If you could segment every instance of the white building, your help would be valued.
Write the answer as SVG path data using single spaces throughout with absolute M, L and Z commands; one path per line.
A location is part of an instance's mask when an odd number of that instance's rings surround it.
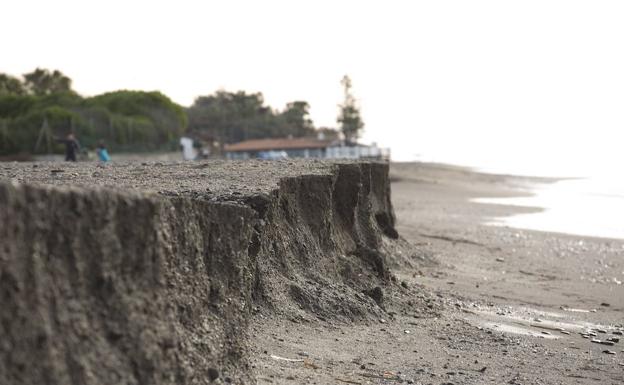
M 276 138 L 272 139 L 261 139 L 249 140 L 232 144 L 226 145 L 224 149 L 226 158 L 231 159 L 247 159 L 254 158 L 273 159 L 282 158 L 286 156 L 292 158 L 313 158 L 336 159 L 368 159 L 389 160 L 390 156 L 389 149 L 378 148 L 375 144 L 370 146 L 359 144 L 345 145 L 344 141 L 333 141 L 314 138 Z

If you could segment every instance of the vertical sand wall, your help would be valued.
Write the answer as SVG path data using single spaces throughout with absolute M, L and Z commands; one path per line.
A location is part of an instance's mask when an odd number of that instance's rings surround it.
M 383 284 L 390 275 L 385 262 L 384 241 L 398 237 L 394 228 L 387 164 L 337 164 L 331 174 L 285 178 L 271 194 L 244 197 L 236 202 L 210 202 L 199 199 L 83 189 L 67 189 L 0 183 L 0 384 L 175 384 L 210 383 L 216 378 L 242 383 L 254 383 L 247 361 L 246 340 L 251 307 L 264 306 L 277 315 L 293 317 L 334 317 L 345 321 L 361 319 L 382 310 L 361 291 L 375 284 Z

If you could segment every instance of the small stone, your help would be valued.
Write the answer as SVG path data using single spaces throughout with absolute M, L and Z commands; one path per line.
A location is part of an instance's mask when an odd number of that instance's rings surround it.
M 600 304 L 600 306 L 607 307 L 611 306 L 610 305 L 609 303 L 604 302 Z
M 406 281 L 402 281 L 401 284 L 401 285 L 403 288 L 408 289 L 408 285 Z
M 505 260 L 504 258 L 500 257 L 496 258 L 496 261 L 499 262 L 504 262 Z
M 603 350 L 603 353 L 613 355 L 617 354 L 616 353 L 615 351 L 607 350 Z
M 219 377 L 219 373 L 217 369 L 213 368 L 209 368 L 208 371 L 208 377 L 211 382 L 215 380 Z
M 559 332 L 565 335 L 570 335 L 570 332 L 563 330 L 562 330 Z
M 610 341 L 616 343 L 617 343 L 621 340 L 620 339 L 619 337 L 610 337 L 606 339 L 608 340 L 606 341 Z
M 551 335 L 551 333 L 547 331 L 541 331 L 541 333 L 547 335 Z
M 360 364 L 360 369 L 365 370 L 366 368 L 366 367 L 363 363 L 361 366 Z
M 592 339 L 591 341 L 592 343 L 596 343 L 600 344 L 601 342 L 601 340 L 597 339 Z
M 622 331 L 616 330 L 617 331 L 613 331 L 612 334 L 616 335 L 620 335 L 620 336 L 624 334 Z
M 598 333 L 602 333 L 603 334 L 607 333 L 607 331 L 603 329 L 595 329 Z
M 385 324 L 387 321 L 386 320 L 382 318 L 382 320 L 381 318 L 379 322 L 383 324 Z
M 609 346 L 613 346 L 615 343 L 611 341 L 606 341 L 606 340 L 604 341 L 600 341 L 600 345 L 601 344 Z
M 405 335 L 406 334 L 410 334 L 411 332 L 408 330 L 404 330 Z

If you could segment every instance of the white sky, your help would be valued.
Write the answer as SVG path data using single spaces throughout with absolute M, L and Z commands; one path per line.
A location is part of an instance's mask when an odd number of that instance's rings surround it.
M 584 172 L 584 166 L 623 161 L 624 91 L 624 1 L 525 0 L 521 1 L 387 1 L 230 1 L 28 1 L 3 2 L 0 26 L 0 71 L 18 75 L 39 67 L 60 69 L 74 80 L 74 88 L 85 96 L 117 89 L 160 90 L 182 105 L 190 105 L 196 96 L 209 94 L 218 89 L 261 91 L 270 105 L 280 108 L 292 100 L 308 100 L 315 124 L 334 126 L 341 95 L 340 79 L 346 72 L 351 76 L 366 124 L 366 140 L 392 147 L 395 159 L 409 159 L 419 155 L 427 159 L 486 165 L 499 169 L 518 169 L 519 164 L 553 170 L 572 165 L 575 173 Z

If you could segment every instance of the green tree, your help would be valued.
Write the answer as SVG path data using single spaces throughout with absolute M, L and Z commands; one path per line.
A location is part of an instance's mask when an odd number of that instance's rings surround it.
M 340 105 L 340 112 L 337 121 L 346 141 L 349 143 L 355 143 L 360 136 L 364 125 L 361 117 L 359 108 L 354 97 L 351 92 L 352 85 L 351 80 L 346 74 L 342 79 L 341 83 L 344 89 L 344 101 L 342 105 Z
M 315 132 L 312 120 L 309 117 L 309 104 L 304 101 L 289 102 L 283 111 L 276 111 L 265 105 L 262 93 L 255 93 L 219 91 L 212 95 L 198 97 L 193 104 L 187 111 L 189 119 L 189 130 L 210 136 L 222 143 L 232 143 L 250 139 L 285 137 L 289 136 L 298 137 L 313 135 Z
M 32 72 L 24 74 L 24 84 L 25 88 L 29 93 L 37 95 L 44 95 L 63 92 L 70 92 L 72 80 L 57 70 L 52 71 L 45 69 L 37 68 Z
M 159 92 L 153 92 L 120 90 L 103 94 L 87 99 L 83 104 L 89 112 L 83 111 L 83 115 L 91 121 L 97 120 L 105 124 L 99 124 L 103 129 L 100 135 L 106 134 L 112 137 L 113 141 L 128 147 L 140 146 L 144 149 L 153 149 L 174 141 L 185 132 L 187 125 L 187 117 L 183 108 L 173 102 L 166 96 Z
M 187 120 L 184 109 L 159 92 L 128 91 L 111 92 L 86 99 L 64 87 L 56 88 L 62 90 L 47 93 L 18 95 L 5 93 L 0 93 L 0 155 L 37 152 L 62 151 L 62 147 L 56 143 L 52 146 L 42 145 L 40 138 L 44 125 L 52 136 L 64 137 L 70 130 L 76 133 L 81 143 L 87 148 L 95 146 L 99 140 L 104 140 L 113 151 L 135 151 L 167 149 L 177 148 L 177 138 L 185 131 Z
M 314 126 L 312 121 L 309 117 L 309 103 L 305 101 L 296 101 L 287 104 L 286 109 L 280 114 L 287 131 L 290 131 L 289 134 L 295 137 L 301 137 L 308 136 L 314 133 Z
M 20 80 L 16 78 L 6 74 L 0 72 L 0 95 L 22 95 L 26 93 L 24 86 Z
M 250 139 L 275 136 L 278 125 L 275 114 L 269 107 L 264 105 L 264 100 L 261 93 L 255 93 L 249 94 L 243 91 L 239 91 L 234 93 L 221 90 L 212 95 L 198 97 L 193 104 L 187 111 L 189 119 L 189 130 L 207 134 L 222 143 L 232 143 Z

